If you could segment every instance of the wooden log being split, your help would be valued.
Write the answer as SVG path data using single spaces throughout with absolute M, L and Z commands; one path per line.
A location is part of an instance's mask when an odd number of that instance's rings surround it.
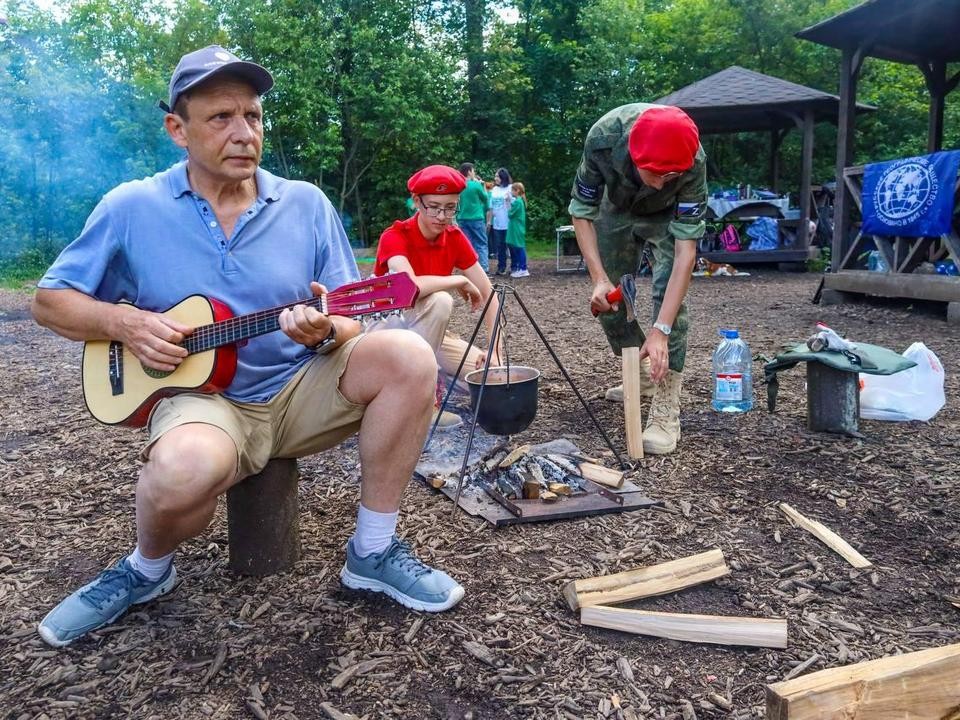
M 615 604 L 668 593 L 722 577 L 731 573 L 719 548 L 695 555 L 655 565 L 609 575 L 583 579 L 568 582 L 563 589 L 564 596 L 572 611 L 586 606 Z
M 637 459 L 643 458 L 641 401 L 640 386 L 640 363 L 638 347 L 623 347 L 622 352 L 622 379 L 625 425 L 625 431 L 628 455 L 632 458 Z
M 581 624 L 639 634 L 684 641 L 716 644 L 779 648 L 787 648 L 787 622 L 783 619 L 772 619 L 651 612 L 602 606 L 594 606 L 581 608 Z
M 840 555 L 855 568 L 865 568 L 872 567 L 872 563 L 864 557 L 839 536 L 821 523 L 805 517 L 786 503 L 779 503 L 779 509 L 798 526 L 808 531 L 829 547 Z
M 579 467 L 581 475 L 586 479 L 604 486 L 618 489 L 623 486 L 624 480 L 624 472 L 590 462 L 580 462 Z
M 807 720 L 833 718 L 908 718 L 912 720 L 945 720 L 960 717 L 960 644 L 945 646 L 816 672 L 791 680 L 767 686 L 767 720 Z

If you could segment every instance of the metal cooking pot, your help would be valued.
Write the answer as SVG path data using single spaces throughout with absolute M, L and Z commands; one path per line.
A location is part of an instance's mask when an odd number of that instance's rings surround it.
M 527 428 L 536 416 L 539 371 L 531 367 L 510 365 L 493 367 L 489 369 L 478 416 L 478 424 L 489 433 L 497 435 L 508 435 L 520 432 Z M 465 378 L 469 386 L 472 409 L 476 409 L 484 371 L 482 368 L 468 373 Z

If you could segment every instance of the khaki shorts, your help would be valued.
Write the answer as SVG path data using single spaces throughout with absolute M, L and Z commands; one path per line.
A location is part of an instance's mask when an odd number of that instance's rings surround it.
M 317 356 L 308 361 L 277 395 L 266 403 L 242 403 L 229 400 L 221 395 L 187 393 L 164 399 L 154 408 L 149 424 L 150 440 L 140 455 L 146 462 L 152 447 L 164 434 L 181 425 L 199 423 L 215 426 L 228 434 L 236 446 L 240 479 L 261 471 L 271 458 L 299 458 L 331 448 L 358 431 L 366 406 L 350 402 L 340 393 L 339 380 L 345 370 L 351 353 L 363 336 L 352 339 L 330 354 Z

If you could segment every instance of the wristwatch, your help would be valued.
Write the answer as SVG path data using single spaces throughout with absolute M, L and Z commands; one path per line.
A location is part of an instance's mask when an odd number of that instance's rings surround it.
M 332 351 L 336 343 L 336 325 L 331 322 L 330 326 L 330 330 L 327 336 L 312 348 L 315 353 L 320 355 L 324 355 Z
M 671 326 L 665 323 L 655 322 L 652 327 L 658 330 L 666 336 L 670 335 L 672 330 Z

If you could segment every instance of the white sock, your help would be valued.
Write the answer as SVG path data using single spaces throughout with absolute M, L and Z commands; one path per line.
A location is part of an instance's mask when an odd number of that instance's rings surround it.
M 359 508 L 353 542 L 354 550 L 358 557 L 363 558 L 383 551 L 389 546 L 397 526 L 399 512 L 383 513 L 370 510 L 361 504 Z
M 159 558 L 147 558 L 143 556 L 138 545 L 128 558 L 128 564 L 135 570 L 149 580 L 154 581 L 158 580 L 165 574 L 173 559 L 175 553 L 171 553 Z

